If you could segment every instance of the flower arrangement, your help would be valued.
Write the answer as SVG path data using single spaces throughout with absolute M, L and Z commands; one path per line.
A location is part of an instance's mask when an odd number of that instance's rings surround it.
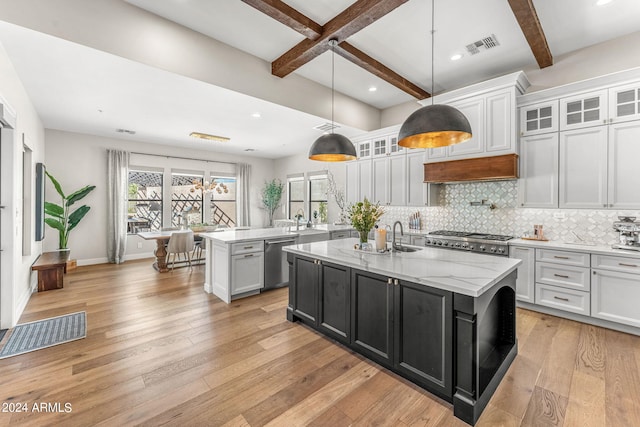
M 368 241 L 368 233 L 374 226 L 384 213 L 384 209 L 378 204 L 380 203 L 372 204 L 365 196 L 364 201 L 355 203 L 348 207 L 348 214 L 351 224 L 360 235 L 360 242 L 364 243 Z

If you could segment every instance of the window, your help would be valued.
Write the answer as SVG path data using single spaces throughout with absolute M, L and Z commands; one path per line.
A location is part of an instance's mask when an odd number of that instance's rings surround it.
M 302 213 L 303 217 L 305 217 L 305 184 L 303 175 L 294 177 L 288 178 L 288 205 L 289 219 L 294 219 L 296 215 Z
M 194 181 L 203 181 L 203 175 L 180 173 L 172 173 L 171 178 L 171 226 L 176 227 L 182 226 L 184 220 L 188 224 L 203 223 L 203 191 L 194 189 Z
M 162 196 L 163 174 L 159 172 L 140 171 L 132 170 L 129 172 L 128 185 L 128 233 L 136 233 L 141 229 L 160 230 L 162 226 L 162 209 L 163 203 Z
M 309 207 L 310 217 L 317 223 L 327 223 L 327 202 L 328 176 L 323 174 L 324 175 L 315 175 L 309 177 L 309 192 L 310 196 L 309 201 Z
M 215 223 L 232 227 L 236 225 L 236 177 L 227 177 L 211 176 L 211 182 L 215 182 L 216 185 L 211 193 L 210 212 L 210 220 Z

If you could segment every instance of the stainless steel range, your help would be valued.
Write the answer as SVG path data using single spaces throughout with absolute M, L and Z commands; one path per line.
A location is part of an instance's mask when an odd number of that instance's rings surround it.
M 461 232 L 444 230 L 439 230 L 428 233 L 425 240 L 425 246 L 433 246 L 457 250 L 463 250 L 501 256 L 509 256 L 509 251 L 507 241 L 513 239 L 513 236 L 478 233 Z

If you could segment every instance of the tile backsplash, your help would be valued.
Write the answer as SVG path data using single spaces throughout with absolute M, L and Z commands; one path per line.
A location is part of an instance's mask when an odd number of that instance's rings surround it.
M 408 229 L 409 214 L 419 212 L 422 220 L 422 229 L 426 232 L 438 230 L 448 230 L 510 235 L 518 237 L 523 236 L 526 232 L 533 234 L 533 224 L 543 224 L 545 236 L 549 239 L 570 242 L 578 241 L 576 234 L 586 241 L 604 245 L 608 245 L 617 242 L 618 233 L 612 228 L 612 223 L 618 220 L 618 216 L 635 216 L 640 218 L 640 211 L 625 210 L 561 209 L 547 209 L 517 208 L 517 180 L 508 181 L 464 183 L 460 184 L 444 184 L 440 196 L 440 207 L 402 207 L 390 206 L 385 208 L 385 213 L 381 219 L 380 223 L 391 225 L 398 220 L 402 222 L 404 228 Z M 472 206 L 470 202 L 480 202 L 486 200 L 485 205 Z M 496 209 L 490 209 L 489 204 L 494 204 Z

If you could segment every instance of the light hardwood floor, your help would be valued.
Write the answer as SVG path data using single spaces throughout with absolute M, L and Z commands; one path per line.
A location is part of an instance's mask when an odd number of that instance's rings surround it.
M 17 413 L 0 412 L 0 425 L 25 426 L 151 425 L 304 426 L 467 426 L 453 416 L 450 405 L 303 326 L 286 321 L 287 288 L 225 304 L 202 291 L 203 266 L 160 274 L 152 270 L 149 259 L 122 264 L 81 267 L 67 274 L 65 288 L 33 295 L 20 322 L 25 322 L 82 310 L 87 311 L 88 338 L 0 361 L 0 401 L 6 410 L 10 403 L 26 403 L 29 411 Z M 518 355 L 477 425 L 482 426 L 640 426 L 640 337 L 629 335 L 520 309 L 517 314 Z M 33 412 L 34 403 L 71 403 L 71 412 Z

